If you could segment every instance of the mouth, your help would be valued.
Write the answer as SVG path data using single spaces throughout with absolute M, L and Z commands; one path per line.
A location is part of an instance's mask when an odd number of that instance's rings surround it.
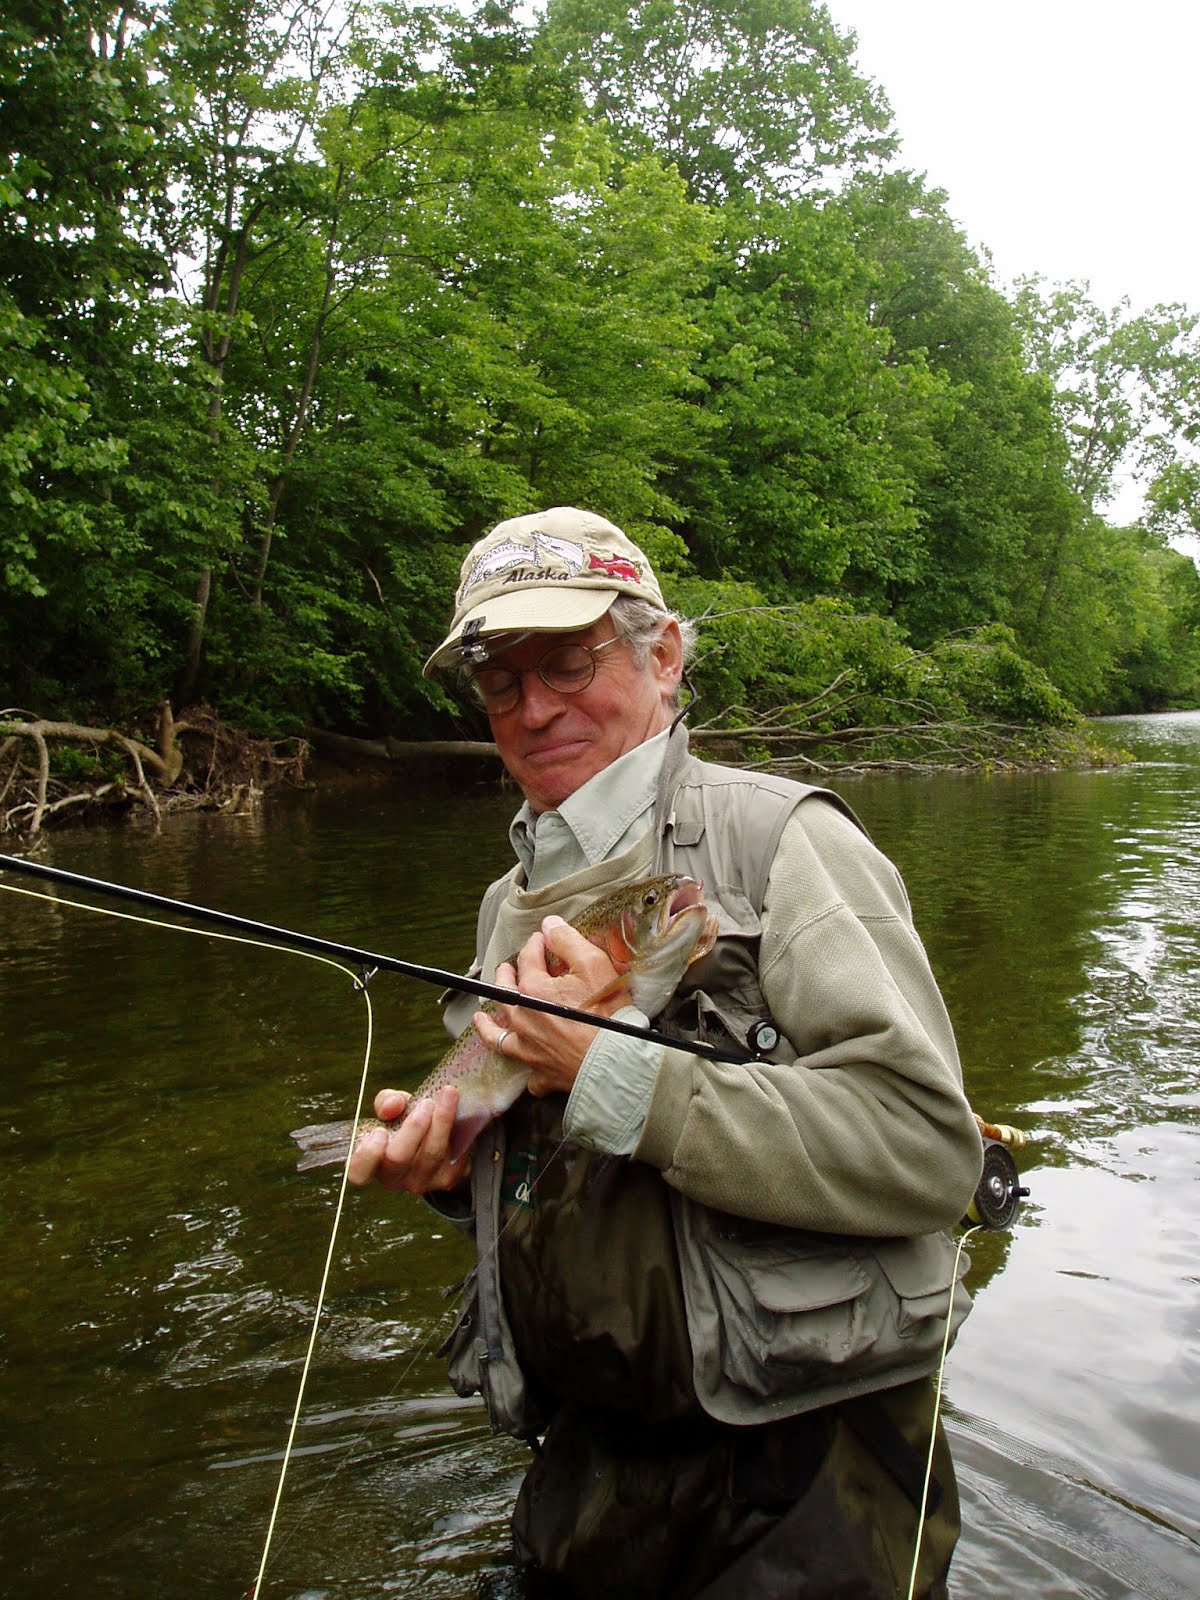
M 585 748 L 587 741 L 580 738 L 560 738 L 555 740 L 538 743 L 523 752 L 523 759 L 532 766 L 553 764 L 571 758 Z
M 672 893 L 664 909 L 662 929 L 664 933 L 674 931 L 676 924 L 682 925 L 685 919 L 692 924 L 703 919 L 688 961 L 689 965 L 708 953 L 717 940 L 718 918 L 705 907 L 703 899 L 703 882 L 688 878 L 682 881 Z
M 647 920 L 642 920 L 635 908 L 628 908 L 621 914 L 619 942 L 625 959 L 647 971 L 674 961 L 681 951 L 686 951 L 685 964 L 689 965 L 712 948 L 717 934 L 717 919 L 703 903 L 703 882 L 677 875 L 668 893 L 663 894 Z
M 703 893 L 703 884 L 693 879 L 688 878 L 683 880 L 674 890 L 669 899 L 664 910 L 664 926 L 675 918 L 680 912 L 702 903 Z

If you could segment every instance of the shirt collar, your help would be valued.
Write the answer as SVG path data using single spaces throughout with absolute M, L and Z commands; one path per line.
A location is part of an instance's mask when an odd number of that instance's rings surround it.
M 510 826 L 510 841 L 530 887 L 587 867 L 597 865 L 614 853 L 618 845 L 633 843 L 627 836 L 653 807 L 668 737 L 666 730 L 622 755 L 586 782 L 556 810 L 537 814 L 524 802 Z M 553 875 L 546 870 L 554 862 Z

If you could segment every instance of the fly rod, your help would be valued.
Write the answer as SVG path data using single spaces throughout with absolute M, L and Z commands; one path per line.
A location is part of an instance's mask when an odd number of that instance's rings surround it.
M 0 869 L 163 911 L 183 919 L 241 932 L 268 943 L 334 957 L 361 968 L 365 982 L 377 971 L 389 971 L 448 990 L 527 1008 L 664 1046 L 686 1049 L 690 1053 L 724 1063 L 743 1064 L 754 1058 L 747 1053 L 723 1050 L 705 1041 L 683 1039 L 613 1017 L 605 1017 L 535 997 L 472 977 L 374 952 L 307 933 L 268 924 L 214 908 L 163 896 L 127 885 L 79 874 L 21 857 L 0 853 Z

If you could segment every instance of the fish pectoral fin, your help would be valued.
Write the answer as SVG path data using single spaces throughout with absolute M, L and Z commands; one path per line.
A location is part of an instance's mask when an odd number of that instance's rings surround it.
M 632 996 L 628 973 L 617 973 L 610 982 L 604 985 L 586 1000 L 579 1009 L 592 1011 L 601 1003 L 620 995 L 625 995 L 626 1003 L 630 1003 Z

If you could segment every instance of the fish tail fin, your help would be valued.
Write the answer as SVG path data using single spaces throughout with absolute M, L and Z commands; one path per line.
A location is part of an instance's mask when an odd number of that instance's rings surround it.
M 348 1153 L 355 1126 L 352 1119 L 308 1126 L 291 1131 L 289 1135 L 301 1149 L 301 1158 L 296 1165 L 298 1171 L 344 1162 Z

